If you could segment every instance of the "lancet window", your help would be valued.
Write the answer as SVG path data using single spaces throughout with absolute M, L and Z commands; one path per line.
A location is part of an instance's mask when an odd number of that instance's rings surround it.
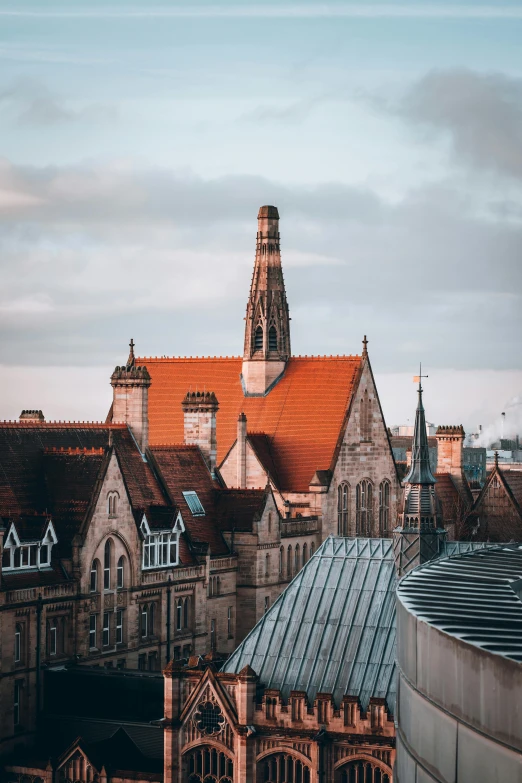
M 300 760 L 290 754 L 282 753 L 276 753 L 262 759 L 258 764 L 257 771 L 257 780 L 263 783 L 310 783 L 310 768 Z
M 379 535 L 384 536 L 388 535 L 390 514 L 390 485 L 389 481 L 385 480 L 379 484 Z
M 335 778 L 335 783 L 391 783 L 391 775 L 381 769 L 378 765 L 366 760 L 354 760 L 338 769 Z
M 349 533 L 349 486 L 345 481 L 338 486 L 337 508 L 338 526 L 338 536 L 347 536 Z
M 370 536 L 372 529 L 373 490 L 373 485 L 369 480 L 365 479 L 356 486 L 356 534 L 362 536 Z

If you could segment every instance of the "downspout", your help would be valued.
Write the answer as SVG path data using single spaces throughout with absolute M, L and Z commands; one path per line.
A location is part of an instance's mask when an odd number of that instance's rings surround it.
M 166 665 L 168 665 L 171 659 L 170 650 L 171 624 L 171 578 L 169 575 L 168 580 L 168 585 L 166 590 L 167 596 L 166 619 Z
M 36 606 L 36 621 L 37 625 L 36 630 L 36 715 L 38 721 L 41 709 L 41 620 L 43 604 L 43 600 L 41 594 L 39 594 Z

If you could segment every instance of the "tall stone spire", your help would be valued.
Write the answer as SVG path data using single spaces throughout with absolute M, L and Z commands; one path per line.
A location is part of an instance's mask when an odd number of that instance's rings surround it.
M 245 394 L 264 395 L 284 371 L 287 362 L 291 355 L 290 342 L 290 320 L 282 270 L 280 250 L 279 217 L 278 209 L 273 206 L 264 206 L 259 209 L 255 265 L 247 307 L 242 375 Z
M 400 577 L 412 568 L 439 555 L 446 533 L 442 524 L 438 501 L 435 492 L 436 480 L 432 473 L 429 460 L 429 450 L 424 407 L 422 397 L 421 375 L 419 374 L 418 399 L 412 448 L 412 461 L 410 470 L 404 481 L 404 506 L 393 535 L 396 566 Z

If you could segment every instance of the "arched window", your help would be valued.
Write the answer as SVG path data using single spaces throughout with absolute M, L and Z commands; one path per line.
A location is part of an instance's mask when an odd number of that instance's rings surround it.
M 289 754 L 283 753 L 276 753 L 267 756 L 258 762 L 256 780 L 262 783 L 310 783 L 310 768 L 300 760 Z
M 212 747 L 201 745 L 189 751 L 183 758 L 183 771 L 184 775 L 183 780 L 189 783 L 232 783 L 234 776 L 234 768 L 233 761 L 224 752 Z M 211 733 L 207 728 L 207 733 Z
M 304 566 L 307 561 L 307 556 L 308 554 L 307 549 L 307 545 L 306 541 L 303 545 L 302 554 L 302 565 Z
M 115 492 L 109 492 L 107 496 L 108 506 L 108 516 L 113 517 L 117 516 L 118 508 L 118 494 Z
M 22 661 L 23 649 L 23 626 L 19 623 L 15 625 L 14 650 L 14 659 L 15 663 L 19 663 Z
M 279 576 L 282 577 L 284 572 L 284 548 L 285 547 L 281 546 L 279 552 Z
M 124 587 L 125 575 L 125 559 L 122 555 L 118 560 L 117 569 L 117 588 L 120 589 Z
M 360 759 L 349 762 L 337 770 L 335 776 L 335 783 L 390 783 L 391 779 L 391 769 L 389 773 L 385 772 L 381 767 L 367 760 Z
M 140 621 L 141 631 L 141 637 L 146 638 L 154 635 L 155 611 L 155 606 L 154 602 L 149 604 L 143 604 L 141 608 L 141 617 Z
M 255 330 L 254 341 L 254 351 L 263 350 L 263 329 L 260 324 Z
M 295 548 L 294 557 L 294 573 L 297 574 L 300 569 L 300 549 L 299 544 L 296 544 Z
M 90 576 L 90 592 L 96 592 L 98 588 L 99 561 L 96 558 L 91 565 Z
M 183 628 L 189 628 L 190 622 L 190 596 L 184 597 L 183 606 Z
M 105 544 L 104 553 L 104 589 L 109 590 L 111 586 L 111 566 L 112 546 L 111 539 L 108 539 Z
M 272 512 L 269 512 L 268 517 L 268 532 L 271 532 L 272 528 Z
M 265 559 L 265 577 L 268 577 L 270 572 L 270 554 L 266 552 Z
M 287 551 L 287 578 L 290 579 L 292 575 L 292 549 L 291 545 L 289 545 Z
M 390 507 L 390 484 L 388 480 L 383 480 L 379 486 L 379 536 L 387 536 L 389 529 Z
M 349 486 L 345 481 L 338 486 L 337 510 L 338 524 L 338 536 L 347 536 L 349 533 Z
M 269 329 L 269 351 L 278 351 L 278 345 L 277 332 L 276 327 L 272 325 Z
M 373 493 L 373 486 L 369 480 L 364 479 L 357 485 L 356 492 L 356 534 L 360 536 L 371 536 L 372 527 Z

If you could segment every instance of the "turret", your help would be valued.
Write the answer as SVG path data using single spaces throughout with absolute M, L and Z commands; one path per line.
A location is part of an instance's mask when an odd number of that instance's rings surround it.
M 142 453 L 144 453 L 148 445 L 149 422 L 148 417 L 148 392 L 151 382 L 150 376 L 145 366 L 136 366 L 134 352 L 134 343 L 131 338 L 129 357 L 125 366 L 117 366 L 111 377 L 111 384 L 113 391 L 112 422 L 117 423 L 127 423 Z
M 275 206 L 264 206 L 259 209 L 255 264 L 249 299 L 247 305 L 242 378 L 245 395 L 265 395 L 284 371 L 291 354 L 290 343 L 290 321 L 281 263 L 279 224 L 279 213 Z

